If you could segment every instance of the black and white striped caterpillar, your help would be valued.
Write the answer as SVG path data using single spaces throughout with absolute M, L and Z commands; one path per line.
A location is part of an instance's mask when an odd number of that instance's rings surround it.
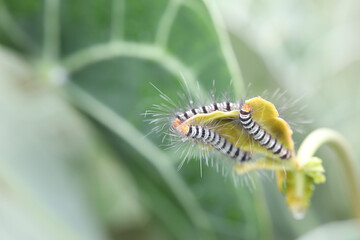
M 228 102 L 222 102 L 220 103 L 213 103 L 209 105 L 200 107 L 198 108 L 194 108 L 181 114 L 177 115 L 177 119 L 173 122 L 175 127 L 179 125 L 183 122 L 198 114 L 204 114 L 211 113 L 215 111 L 220 111 L 227 112 L 236 110 L 240 110 L 239 118 L 242 126 L 244 130 L 248 131 L 249 135 L 253 137 L 254 140 L 258 142 L 267 149 L 272 151 L 274 154 L 278 154 L 281 159 L 287 159 L 291 158 L 291 150 L 287 149 L 275 138 L 268 133 L 258 124 L 252 119 L 251 114 L 251 108 L 249 104 L 244 104 Z
M 209 105 L 200 107 L 198 108 L 194 108 L 181 114 L 177 115 L 177 117 L 181 122 L 185 121 L 190 118 L 198 114 L 204 114 L 213 112 L 218 110 L 219 111 L 223 111 L 223 112 L 236 110 L 240 110 L 242 104 L 238 103 L 227 102 L 229 101 L 226 102 L 216 103 L 216 102 Z
M 183 158 L 179 166 L 180 169 L 186 161 L 195 157 L 199 159 L 201 170 L 203 159 L 207 166 L 214 166 L 218 169 L 219 163 L 223 164 L 223 171 L 228 166 L 227 162 L 235 165 L 237 171 L 242 167 L 246 168 L 252 164 L 249 160 L 253 157 L 255 162 L 257 154 L 264 155 L 273 159 L 290 159 L 295 153 L 293 149 L 292 131 L 288 123 L 279 117 L 278 111 L 272 103 L 263 99 L 259 96 L 246 100 L 238 100 L 232 101 L 228 98 L 221 101 L 214 101 L 199 105 L 190 98 L 188 107 L 184 109 L 184 105 L 177 103 L 155 87 L 160 93 L 161 98 L 168 103 L 154 104 L 152 109 L 147 111 L 145 114 L 150 116 L 149 122 L 156 125 L 152 128 L 152 132 L 165 134 L 162 140 L 164 145 L 178 153 L 180 158 Z M 233 162 L 221 161 L 217 153 L 225 155 Z M 249 109 L 248 113 L 244 111 L 247 105 Z M 215 95 L 210 96 L 214 99 Z
M 245 130 L 252 136 L 254 140 L 260 143 L 260 145 L 273 152 L 273 154 L 278 154 L 281 159 L 287 159 L 291 158 L 291 150 L 287 149 L 272 136 L 263 129 L 259 124 L 255 122 L 251 116 L 251 106 L 248 104 L 243 104 L 241 107 L 239 116 L 240 122 Z
M 213 147 L 222 153 L 230 157 L 238 162 L 244 162 L 250 160 L 251 156 L 249 152 L 244 151 L 239 148 L 215 131 L 198 125 L 188 125 L 180 125 L 177 129 L 180 133 L 188 137 L 201 142 L 204 144 L 209 145 Z

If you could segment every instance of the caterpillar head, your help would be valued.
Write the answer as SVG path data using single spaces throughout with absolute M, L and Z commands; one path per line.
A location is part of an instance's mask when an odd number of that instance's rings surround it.
M 248 104 L 246 103 L 242 105 L 241 108 L 243 111 L 250 112 L 251 110 L 251 106 Z
M 173 122 L 172 126 L 179 132 L 183 135 L 187 135 L 186 134 L 189 130 L 189 126 L 185 122 L 181 122 L 181 120 L 177 118 L 173 121 Z

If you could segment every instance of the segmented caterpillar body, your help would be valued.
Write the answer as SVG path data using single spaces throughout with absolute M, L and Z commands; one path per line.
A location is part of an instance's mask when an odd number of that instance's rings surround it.
M 168 102 L 165 104 L 154 104 L 153 109 L 145 113 L 153 117 L 149 122 L 157 125 L 151 131 L 165 134 L 163 140 L 168 139 L 170 140 L 168 147 L 179 153 L 183 159 L 179 167 L 180 169 L 185 161 L 195 157 L 199 158 L 201 167 L 201 163 L 204 158 L 207 166 L 210 159 L 212 167 L 214 159 L 216 164 L 222 163 L 218 157 L 212 153 L 211 149 L 234 159 L 231 163 L 247 163 L 251 158 L 252 153 L 258 153 L 263 154 L 270 151 L 273 156 L 285 159 L 291 158 L 293 152 L 292 148 L 293 144 L 291 137 L 292 132 L 286 122 L 278 118 L 278 113 L 274 105 L 260 97 L 256 97 L 245 101 L 227 101 L 214 102 L 210 104 L 197 105 L 201 107 L 192 107 L 196 104 L 190 99 L 189 103 L 190 108 L 179 111 L 177 109 L 183 109 L 183 104 L 177 104 L 162 92 L 155 87 L 160 93 L 161 98 Z M 197 151 L 197 145 L 209 146 L 205 148 L 200 147 L 201 151 Z M 266 125 L 259 124 L 263 121 Z M 250 108 L 246 111 L 246 107 Z M 260 143 L 254 145 L 255 142 Z
M 255 141 L 259 142 L 260 145 L 273 152 L 273 154 L 278 154 L 281 159 L 287 159 L 291 158 L 291 150 L 287 149 L 275 138 L 268 133 L 257 123 L 255 122 L 251 116 L 251 106 L 248 104 L 243 104 L 241 107 L 239 116 L 240 122 L 245 130 L 248 131 L 249 135 L 251 135 Z
M 238 162 L 242 162 L 250 160 L 251 156 L 249 152 L 243 151 L 233 143 L 228 141 L 225 137 L 222 136 L 214 130 L 204 127 L 197 125 L 188 125 L 184 123 L 178 126 L 177 129 L 179 132 L 185 136 L 195 140 L 201 142 L 206 145 L 210 145 L 222 153 L 237 161 Z
M 181 122 L 185 121 L 190 118 L 198 114 L 203 114 L 210 113 L 216 111 L 223 111 L 223 112 L 236 110 L 240 110 L 241 104 L 239 103 L 234 103 L 226 101 L 226 102 L 217 103 L 215 102 L 209 105 L 203 106 L 198 108 L 194 108 L 181 114 L 177 115 L 177 117 Z

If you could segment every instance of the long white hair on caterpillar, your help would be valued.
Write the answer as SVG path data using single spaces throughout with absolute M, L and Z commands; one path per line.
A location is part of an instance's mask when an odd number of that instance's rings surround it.
M 185 109 L 183 104 L 178 104 L 157 87 L 151 84 L 158 92 L 163 102 L 159 104 L 153 104 L 152 108 L 148 110 L 144 114 L 150 124 L 154 125 L 150 133 L 162 134 L 162 145 L 180 155 L 182 160 L 178 168 L 180 170 L 185 162 L 197 157 L 200 161 L 200 167 L 202 170 L 202 160 L 204 160 L 206 165 L 215 167 L 219 171 L 220 166 L 223 166 L 221 171 L 225 176 L 227 167 L 223 165 L 236 164 L 236 158 L 239 162 L 250 159 L 250 154 L 240 149 L 237 145 L 241 145 L 238 141 L 232 142 L 228 140 L 226 134 L 221 134 L 216 131 L 220 123 L 215 121 L 207 121 L 203 123 L 198 121 L 194 127 L 191 123 L 191 118 L 197 115 L 205 116 L 216 111 L 225 112 L 239 110 L 241 105 L 240 102 L 233 102 L 228 98 L 223 101 L 215 101 L 215 91 L 212 92 L 209 98 L 211 103 L 206 105 L 197 102 L 206 102 L 199 99 L 198 97 L 194 98 L 186 96 L 186 94 L 178 94 L 180 102 L 184 103 L 184 96 L 188 97 L 187 106 Z M 205 139 L 198 135 L 193 135 L 198 129 L 205 134 L 207 138 L 211 137 L 214 142 L 207 141 L 210 139 Z M 179 128 L 181 124 L 183 129 L 186 126 L 188 130 L 195 130 L 188 135 Z M 223 161 L 224 157 L 231 161 Z M 220 139 L 221 142 L 214 141 Z
M 280 132 L 280 141 L 268 126 L 270 120 L 256 119 L 249 120 L 247 111 L 241 119 L 241 111 L 245 106 L 250 107 L 246 102 L 252 99 L 246 101 L 242 100 L 235 101 L 229 97 L 222 99 L 217 98 L 214 89 L 209 95 L 203 99 L 197 96 L 193 97 L 190 92 L 185 80 L 184 79 L 183 86 L 186 90 L 182 93 L 178 94 L 179 100 L 175 101 L 169 97 L 155 85 L 151 84 L 158 92 L 163 102 L 159 104 L 154 104 L 150 110 L 146 111 L 145 116 L 150 123 L 154 126 L 150 133 L 162 134 L 162 145 L 171 150 L 182 159 L 178 168 L 180 170 L 185 162 L 191 159 L 196 158 L 200 160 L 200 171 L 202 176 L 202 163 L 204 159 L 206 166 L 213 166 L 219 171 L 220 166 L 222 166 L 221 172 L 225 175 L 232 171 L 235 165 L 251 163 L 257 160 L 259 154 L 277 161 L 281 159 L 290 159 L 293 153 L 293 144 L 284 143 Z M 254 113 L 260 112 L 269 107 L 267 103 L 272 105 L 271 109 L 276 112 L 278 118 L 283 121 L 279 116 L 277 111 L 272 103 L 257 97 L 263 102 L 268 102 L 263 106 L 246 108 Z M 238 157 L 241 153 L 245 153 L 246 161 L 239 161 Z M 257 123 L 248 128 L 248 121 Z M 291 139 L 292 130 L 288 126 L 290 134 L 288 134 Z M 231 174 L 239 178 L 239 172 Z M 250 176 L 245 170 L 243 173 Z M 220 138 L 220 142 L 214 140 Z M 200 85 L 196 86 L 200 89 Z

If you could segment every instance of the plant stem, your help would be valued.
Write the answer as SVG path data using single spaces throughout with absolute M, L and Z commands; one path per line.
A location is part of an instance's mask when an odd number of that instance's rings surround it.
M 355 161 L 348 146 L 350 145 L 347 142 L 340 134 L 333 130 L 324 128 L 322 128 L 312 132 L 303 142 L 299 149 L 297 156 L 297 163 L 300 169 L 308 162 L 319 148 L 324 144 L 328 144 L 338 153 L 340 158 L 347 177 L 349 189 L 352 194 L 350 198 L 354 210 L 354 214 L 356 218 L 360 218 L 360 192 L 356 175 L 355 168 Z

